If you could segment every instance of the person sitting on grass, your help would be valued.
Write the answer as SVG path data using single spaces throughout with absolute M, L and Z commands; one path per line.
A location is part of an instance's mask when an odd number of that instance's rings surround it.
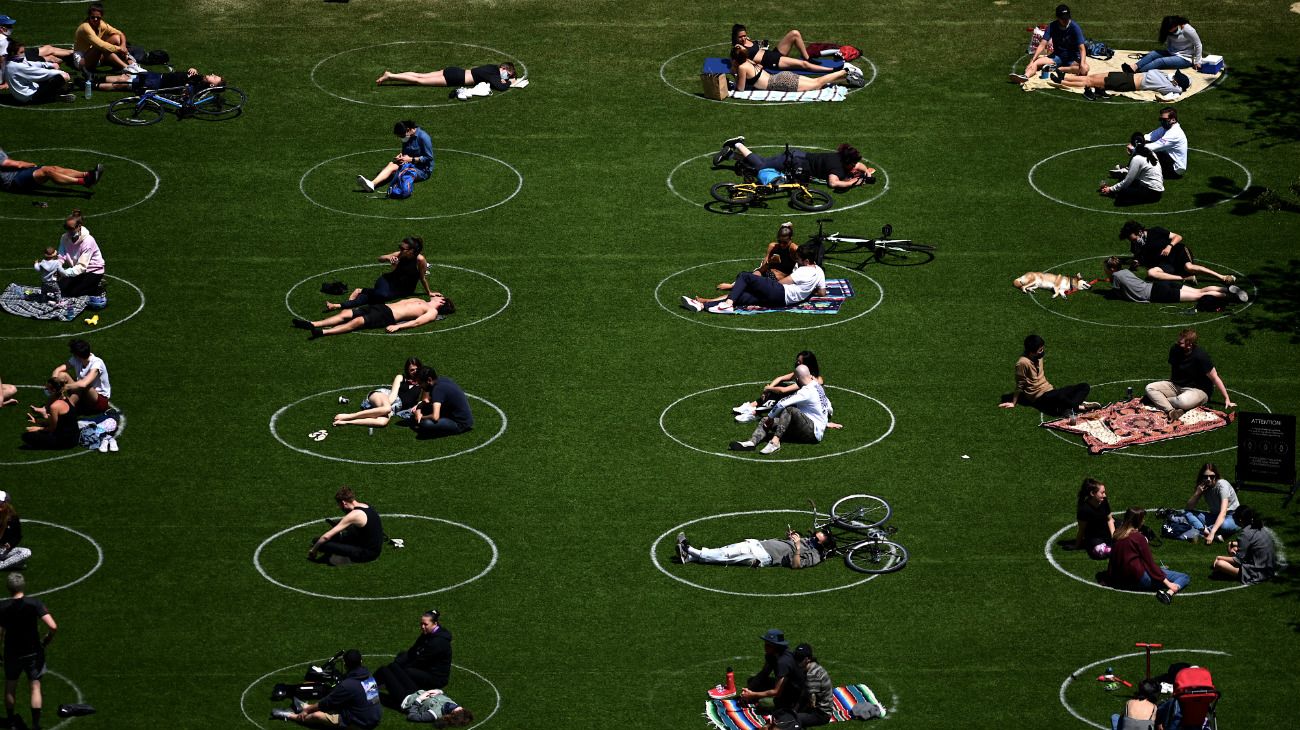
M 999 408 L 1013 408 L 1020 404 L 1029 405 L 1050 416 L 1062 416 L 1072 412 L 1081 412 L 1097 408 L 1101 404 L 1085 400 L 1090 392 L 1090 384 L 1080 383 L 1055 389 L 1046 378 L 1044 372 L 1045 340 L 1037 334 L 1030 334 L 1025 338 L 1022 355 L 1015 364 L 1016 389 L 1011 393 L 1002 396 Z
M 1085 44 L 1085 35 L 1078 23 L 1072 20 L 1070 8 L 1062 3 L 1055 10 L 1056 21 L 1049 25 L 1028 63 L 1024 74 L 1011 74 L 1009 78 L 1014 83 L 1024 84 L 1046 66 L 1069 73 L 1087 74 L 1089 69 Z M 1050 55 L 1046 55 L 1049 48 L 1053 50 Z
M 310 330 L 309 339 L 342 334 L 359 330 L 383 328 L 386 332 L 393 333 L 410 328 L 418 327 L 434 321 L 441 315 L 449 315 L 455 311 L 454 304 L 439 292 L 434 292 L 428 301 L 412 298 L 384 304 L 372 304 L 344 310 L 323 320 L 311 321 L 295 318 L 291 320 L 292 327 Z
M 27 48 L 23 54 L 28 61 L 43 61 L 58 64 L 66 59 L 71 59 L 74 54 L 72 50 L 47 44 L 36 47 Z M 12 51 L 10 39 L 16 20 L 8 15 L 0 14 L 0 73 L 8 58 L 12 55 L 18 55 Z M 4 90 L 8 87 L 0 80 L 0 90 Z
M 106 266 L 102 252 L 96 240 L 84 225 L 81 209 L 74 209 L 65 220 L 63 233 L 60 238 L 58 250 L 59 260 L 64 268 L 61 272 L 60 289 L 65 296 L 103 295 Z
M 0 490 L 0 571 L 17 570 L 24 570 L 25 562 L 32 556 L 32 550 L 22 545 L 23 535 L 21 520 L 12 503 L 10 495 L 6 491 Z
M 1175 99 L 1188 90 L 1191 80 L 1179 70 L 1171 76 L 1161 71 L 1152 70 L 1143 73 L 1103 72 L 1088 75 L 1068 74 L 1057 72 L 1051 76 L 1051 80 L 1055 85 L 1070 88 L 1082 88 L 1085 99 L 1092 100 L 1104 100 L 1109 98 L 1108 92 L 1122 92 L 1149 91 L 1155 93 L 1160 100 L 1167 101 Z
M 751 89 L 784 92 L 794 92 L 813 91 L 835 84 L 844 84 L 858 89 L 866 84 L 862 71 L 848 62 L 839 70 L 816 76 L 804 76 L 791 71 L 768 71 L 758 63 L 747 59 L 745 50 L 738 45 L 733 48 L 731 55 L 731 73 L 736 76 L 735 91 L 743 91 Z M 823 71 L 828 70 L 823 67 L 818 67 Z
M 1103 196 L 1113 197 L 1117 207 L 1122 207 L 1160 202 L 1164 191 L 1164 182 L 1162 170 L 1154 153 L 1147 149 L 1142 133 L 1135 131 L 1131 137 L 1129 147 L 1130 159 L 1125 177 L 1112 185 L 1101 185 L 1098 192 Z
M 394 73 L 386 69 L 376 80 L 376 85 L 393 84 L 405 84 L 435 87 L 471 87 L 479 83 L 487 83 L 493 91 L 501 92 L 508 91 L 511 87 L 511 82 L 517 78 L 515 64 L 508 62 L 497 65 L 482 65 L 469 69 L 452 66 L 429 72 L 419 72 L 411 71 Z
M 1144 281 L 1133 272 L 1137 262 L 1131 262 L 1127 268 L 1119 257 L 1111 256 L 1103 262 L 1104 274 L 1114 288 L 1130 301 L 1142 303 L 1163 303 L 1198 302 L 1207 297 L 1222 303 L 1235 301 L 1245 303 L 1249 298 L 1248 293 L 1234 284 L 1226 287 L 1214 285 L 1199 288 L 1185 285 L 1179 280 L 1159 280 L 1152 282 Z
M 1135 67 L 1127 63 L 1122 64 L 1122 68 L 1125 72 L 1138 73 L 1153 69 L 1184 69 L 1191 68 L 1200 69 L 1203 55 L 1203 46 L 1198 33 L 1185 17 L 1174 15 L 1164 17 L 1161 22 L 1158 41 L 1166 44 L 1166 48 L 1153 50 L 1140 59 Z
M 805 675 L 790 651 L 783 632 L 777 629 L 770 629 L 761 637 L 764 642 L 764 664 L 758 673 L 748 678 L 746 685 L 740 692 L 739 703 L 746 705 L 752 705 L 764 700 L 771 700 L 775 714 L 796 710 L 804 696 Z
M 101 178 L 103 171 L 103 165 L 97 165 L 95 169 L 90 171 L 81 171 L 59 166 L 41 164 L 12 158 L 0 147 L 0 191 L 11 192 L 29 192 L 48 182 L 56 185 L 93 187 Z
M 414 410 L 414 427 L 419 438 L 437 438 L 456 435 L 472 430 L 474 421 L 467 397 L 462 388 L 451 378 L 439 376 L 433 367 L 426 366 L 421 369 L 419 376 L 422 388 L 420 400 Z
M 85 339 L 75 338 L 68 343 L 71 356 L 66 363 L 59 365 L 52 373 L 52 377 L 63 375 L 76 378 L 69 384 L 68 389 L 79 397 L 80 412 L 90 414 L 103 413 L 109 409 L 111 394 L 111 386 L 108 371 L 104 360 L 92 352 L 90 344 Z
M 1107 496 L 1106 485 L 1090 477 L 1084 479 L 1078 492 L 1076 509 L 1077 529 L 1072 548 L 1078 550 L 1085 550 L 1090 558 L 1096 560 L 1104 559 L 1110 554 L 1115 526 L 1110 504 Z
M 790 148 L 789 157 L 784 151 L 771 157 L 759 156 L 744 144 L 745 136 L 736 136 L 723 142 L 721 149 L 713 158 L 715 168 L 736 156 L 755 171 L 768 168 L 784 170 L 788 162 L 803 168 L 812 178 L 825 181 L 833 190 L 842 191 L 862 185 L 875 183 L 874 168 L 867 166 L 858 150 L 847 143 L 840 144 L 834 152 L 812 152 L 795 148 Z
M 91 4 L 88 8 L 86 20 L 78 26 L 75 32 L 73 50 L 80 59 L 78 66 L 88 74 L 102 65 L 108 65 L 128 73 L 146 73 L 129 53 L 128 42 L 124 33 L 107 23 L 103 18 L 103 5 L 97 2 Z
M 328 728 L 359 728 L 363 730 L 370 730 L 378 726 L 382 718 L 382 708 L 380 704 L 377 684 L 364 665 L 361 651 L 349 648 L 343 655 L 345 676 L 328 694 L 317 702 L 306 704 L 298 713 L 286 708 L 276 708 L 271 711 L 271 719 L 297 722 L 305 726 Z
M 47 400 L 46 406 L 31 405 L 27 417 L 28 423 L 22 436 L 24 448 L 36 450 L 65 450 L 77 445 L 79 436 L 76 412 L 78 397 L 69 387 L 72 379 L 65 373 L 58 373 L 49 378 L 44 389 Z
M 369 393 L 362 403 L 362 410 L 355 412 L 337 414 L 333 420 L 332 426 L 343 426 L 350 425 L 382 428 L 387 426 L 393 417 L 405 420 L 413 418 L 413 408 L 419 402 L 421 387 L 418 376 L 423 366 L 419 358 L 410 356 L 406 361 L 402 372 L 395 377 L 390 388 L 379 388 Z
M 820 530 L 804 535 L 790 529 L 784 538 L 760 539 L 750 539 L 716 548 L 698 548 L 691 545 L 684 532 L 677 534 L 677 558 L 680 563 L 693 563 L 753 567 L 785 567 L 795 569 L 809 568 L 819 564 L 836 545 L 836 540 L 828 531 Z
M 806 643 L 800 643 L 795 647 L 793 654 L 796 664 L 803 672 L 805 680 L 804 695 L 795 712 L 785 711 L 773 718 L 772 728 L 796 727 L 801 728 L 822 726 L 830 723 L 834 710 L 834 685 L 825 669 L 813 654 L 812 647 Z
M 833 408 L 823 388 L 805 364 L 795 367 L 794 375 L 799 388 L 796 392 L 779 400 L 769 413 L 759 421 L 751 437 L 747 441 L 730 442 L 729 449 L 735 451 L 753 451 L 761 442 L 768 441 L 759 452 L 766 455 L 779 451 L 783 439 L 799 443 L 820 443 L 829 424 L 829 418 L 833 412 Z
M 105 76 L 95 87 L 102 91 L 129 91 L 138 94 L 148 90 L 170 89 L 185 87 L 187 95 L 193 96 L 204 89 L 225 86 L 227 81 L 222 76 L 215 74 L 201 74 L 196 68 L 190 68 L 183 72 L 150 72 L 134 74 L 129 73 Z
M 707 310 L 719 314 L 734 314 L 737 308 L 768 309 L 779 309 L 798 305 L 813 296 L 824 296 L 826 283 L 824 271 L 815 263 L 818 252 L 817 246 L 806 243 L 798 247 L 796 255 L 798 266 L 787 276 L 771 278 L 746 271 L 738 274 L 726 295 L 712 298 L 683 296 L 680 303 L 684 308 L 699 312 Z
M 1165 179 L 1181 179 L 1187 171 L 1189 143 L 1186 134 L 1178 121 L 1177 112 L 1173 107 L 1165 107 L 1160 111 L 1158 127 L 1144 136 L 1147 148 L 1156 155 Z M 1112 176 L 1121 177 L 1127 174 L 1127 165 L 1118 165 L 1110 171 Z M 1131 154 L 1131 144 L 1128 150 Z
M 1197 274 L 1211 276 L 1225 284 L 1234 284 L 1236 276 L 1222 274 L 1195 262 L 1192 252 L 1183 242 L 1183 236 L 1158 226 L 1148 229 L 1138 222 L 1130 220 L 1124 223 L 1119 234 L 1120 239 L 1129 242 L 1131 252 L 1139 264 L 1147 268 L 1147 277 L 1151 279 L 1182 282 L 1187 281 L 1195 283 Z
M 1180 419 L 1185 412 L 1208 403 L 1209 393 L 1216 389 L 1223 395 L 1225 410 L 1236 407 L 1208 353 L 1197 345 L 1199 336 L 1195 329 L 1189 328 L 1180 332 L 1177 341 L 1170 349 L 1168 357 L 1170 376 L 1168 380 L 1152 382 L 1146 386 L 1145 391 L 1148 401 L 1165 414 L 1171 423 Z
M 9 46 L 13 54 L 4 65 L 0 77 L 7 86 L 13 99 L 20 104 L 37 104 L 55 100 L 69 103 L 74 101 L 75 97 L 70 91 L 70 74 L 58 68 L 58 64 L 40 60 L 31 61 L 26 58 L 25 45 L 22 41 L 11 40 Z
M 1148 591 L 1155 589 L 1161 603 L 1168 604 L 1176 594 L 1190 583 L 1190 577 L 1185 574 L 1160 568 L 1153 558 L 1147 537 L 1142 532 L 1146 511 L 1141 508 L 1128 508 L 1119 528 L 1115 530 L 1113 547 L 1109 556 L 1108 569 L 1098 576 L 1102 584 L 1118 589 L 1136 591 Z
M 746 59 L 760 65 L 764 70 L 795 69 L 808 71 L 827 72 L 827 68 L 811 61 L 800 31 L 796 29 L 789 30 L 774 48 L 768 40 L 756 42 L 752 40 L 743 24 L 732 24 L 731 45 L 741 49 Z M 792 50 L 798 52 L 799 58 L 791 54 Z
M 452 633 L 440 624 L 440 611 L 430 609 L 421 615 L 419 621 L 419 634 L 409 649 L 398 653 L 391 663 L 380 666 L 374 673 L 377 682 L 386 689 L 392 702 L 421 690 L 444 688 L 448 684 L 453 664 Z
M 1271 580 L 1276 573 L 1278 566 L 1276 547 L 1270 533 L 1266 531 L 1261 516 L 1251 507 L 1243 505 L 1236 510 L 1236 517 L 1242 528 L 1236 540 L 1228 544 L 1229 554 L 1225 556 L 1217 556 L 1212 565 L 1213 577 L 1239 579 L 1242 584 L 1252 584 Z
M 427 296 L 435 296 L 429 285 L 427 276 L 428 264 L 422 253 L 424 245 L 422 238 L 413 236 L 402 240 L 397 251 L 380 256 L 379 261 L 390 265 L 390 270 L 378 277 L 372 287 L 354 289 L 348 300 L 341 303 L 325 302 L 326 310 L 348 309 L 366 305 L 381 304 L 411 296 L 415 291 L 417 283 L 422 286 Z
M 1160 692 L 1159 684 L 1155 680 L 1148 678 L 1140 682 L 1132 698 L 1125 703 L 1123 715 L 1117 713 L 1111 715 L 1111 724 L 1112 730 L 1154 730 Z
M 407 714 L 407 721 L 414 722 L 433 723 L 435 728 L 470 726 L 474 721 L 473 713 L 450 698 L 440 689 L 431 689 L 411 693 L 402 700 L 400 706 Z
M 354 563 L 365 563 L 375 561 L 380 555 L 385 537 L 380 516 L 377 510 L 365 503 L 360 502 L 351 487 L 343 486 L 337 490 L 334 499 L 338 506 L 345 514 L 342 519 L 326 519 L 331 527 L 314 542 L 308 554 L 308 560 L 339 566 Z
M 401 151 L 372 178 L 367 178 L 363 175 L 357 175 L 358 183 L 368 192 L 375 192 L 376 188 L 393 178 L 398 171 L 413 170 L 415 182 L 420 182 L 428 179 L 433 171 L 435 160 L 435 155 L 430 136 L 413 121 L 405 119 L 394 124 L 393 133 L 402 140 Z
M 752 272 L 757 275 L 775 278 L 780 275 L 789 276 L 797 265 L 796 257 L 798 246 L 793 240 L 794 229 L 792 222 L 785 222 L 779 225 L 776 240 L 768 244 L 765 255 L 760 265 Z M 733 286 L 733 282 L 722 282 L 715 287 L 720 291 L 729 291 Z
M 1181 514 L 1189 527 L 1179 538 L 1192 541 L 1202 537 L 1206 545 L 1214 543 L 1216 537 L 1222 542 L 1222 535 L 1237 532 L 1239 528 L 1234 516 L 1240 505 L 1237 493 L 1230 482 L 1222 477 L 1215 463 L 1205 463 L 1199 470 L 1194 490 Z M 1203 512 L 1195 509 L 1203 498 L 1208 509 Z
M 761 406 L 766 406 L 765 410 L 769 410 L 780 399 L 797 391 L 800 387 L 795 380 L 795 369 L 804 364 L 819 384 L 824 384 L 824 379 L 821 375 L 818 360 L 813 352 L 805 350 L 797 353 L 792 371 L 775 378 L 766 385 L 758 399 L 747 401 L 732 409 L 737 422 L 744 423 L 756 420 L 756 415 Z

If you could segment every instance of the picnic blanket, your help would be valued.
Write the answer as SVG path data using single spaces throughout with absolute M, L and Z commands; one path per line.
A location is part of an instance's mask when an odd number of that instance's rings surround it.
M 1177 103 L 1215 84 L 1223 75 L 1223 70 L 1215 74 L 1205 74 L 1190 68 L 1182 71 L 1192 82 L 1188 89 L 1179 96 L 1161 99 L 1155 92 L 1141 90 L 1130 92 L 1106 92 L 1113 96 L 1121 96 L 1141 101 L 1168 103 Z M 1090 73 L 1122 71 L 1121 65 L 1125 63 L 1136 66 L 1137 61 L 1145 55 L 1145 51 L 1115 50 L 1115 55 L 1107 61 L 1089 57 L 1088 61 Z M 1083 88 L 1078 89 L 1053 86 L 1049 80 L 1035 77 L 1022 84 L 1022 88 L 1027 91 L 1055 88 L 1073 93 L 1083 94 Z M 1162 72 L 1172 77 L 1173 71 Z
M 1099 409 L 1077 415 L 1075 424 L 1071 426 L 1069 417 L 1042 423 L 1044 427 L 1081 435 L 1090 453 L 1095 454 L 1141 444 L 1152 443 L 1214 430 L 1227 426 L 1234 420 L 1236 415 L 1201 407 L 1186 411 L 1177 421 L 1170 423 L 1164 413 L 1143 403 L 1140 397 L 1110 404 Z
M 0 293 L 0 309 L 17 316 L 42 320 L 58 320 L 71 321 L 84 311 L 88 304 L 89 296 L 65 298 L 57 302 L 47 302 L 42 296 L 40 287 L 25 286 L 15 283 L 10 283 L 3 293 Z
M 759 730 L 767 724 L 762 715 L 752 707 L 741 705 L 736 699 L 718 700 L 711 699 L 706 701 L 705 716 L 719 730 Z M 833 690 L 834 706 L 831 722 L 842 722 L 850 720 L 852 708 L 860 702 L 867 702 L 876 707 L 880 717 L 886 716 L 886 710 L 866 684 L 854 684 L 837 687 Z
M 842 304 L 846 299 L 854 296 L 854 291 L 850 282 L 845 279 L 828 279 L 826 283 L 826 296 L 812 297 L 805 301 L 790 307 L 749 309 L 739 307 L 734 310 L 736 314 L 746 315 L 763 314 L 777 312 L 804 314 L 838 314 Z
M 740 100 L 759 102 L 840 102 L 846 99 L 848 90 L 845 86 L 835 85 L 829 85 L 816 90 L 782 92 L 784 91 L 758 90 L 732 91 L 729 97 Z

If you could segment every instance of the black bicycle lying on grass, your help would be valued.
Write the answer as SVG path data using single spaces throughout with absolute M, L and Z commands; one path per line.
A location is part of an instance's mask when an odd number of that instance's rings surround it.
M 168 110 L 174 111 L 178 118 L 194 117 L 212 120 L 229 119 L 240 115 L 247 96 L 239 88 L 228 86 L 218 86 L 203 89 L 192 95 L 186 85 L 172 88 L 146 91 L 142 94 L 114 100 L 108 107 L 107 116 L 113 122 L 129 126 L 143 126 L 159 122 Z
M 933 259 L 937 246 L 919 243 L 909 239 L 892 239 L 893 228 L 891 224 L 883 225 L 880 238 L 866 238 L 841 235 L 837 232 L 828 234 L 824 232 L 824 224 L 833 222 L 833 219 L 817 219 L 818 231 L 807 242 L 820 247 L 824 256 L 835 254 L 850 254 L 865 251 L 871 253 L 871 259 L 887 264 L 902 265 L 925 263 Z M 856 268 L 862 268 L 868 260 L 864 260 Z
M 794 209 L 810 212 L 824 211 L 832 207 L 834 202 L 830 195 L 811 186 L 812 180 L 808 172 L 796 162 L 787 143 L 784 169 L 778 171 L 773 168 L 758 170 L 741 160 L 737 160 L 734 170 L 744 181 L 739 183 L 723 182 L 714 184 L 710 190 L 711 196 L 717 201 L 731 207 L 745 208 L 765 202 L 769 198 L 785 196 Z
M 828 516 L 818 512 L 815 502 L 809 500 L 812 510 L 814 531 L 824 531 L 834 536 L 836 543 L 833 553 L 842 555 L 847 566 L 854 571 L 872 574 L 882 574 L 901 570 L 907 563 L 909 556 L 906 548 L 890 539 L 897 531 L 896 527 L 883 525 L 892 516 L 892 508 L 883 498 L 867 494 L 854 494 L 839 498 L 833 503 Z

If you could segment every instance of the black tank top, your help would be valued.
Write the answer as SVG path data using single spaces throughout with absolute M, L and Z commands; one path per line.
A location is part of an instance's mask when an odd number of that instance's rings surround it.
M 396 395 L 397 401 L 401 404 L 403 409 L 408 409 L 413 407 L 418 403 L 421 390 L 420 383 L 403 380 Z
M 388 281 L 393 290 L 400 296 L 408 295 L 414 292 L 419 279 L 419 267 L 418 256 L 409 258 L 399 258 L 395 268 L 383 275 Z
M 363 512 L 367 518 L 366 524 L 358 529 L 359 537 L 356 544 L 363 549 L 371 550 L 377 553 L 381 551 L 384 535 L 380 516 L 373 507 L 368 506 L 356 508 Z
M 57 444 L 64 445 L 72 445 L 78 442 L 79 434 L 78 419 L 71 403 L 66 398 L 60 398 L 68 407 L 67 411 L 59 416 L 53 435 Z
M 786 275 L 791 274 L 797 265 L 794 254 L 789 246 L 778 243 L 773 252 L 779 257 L 777 263 L 773 264 L 771 268 Z
M 765 49 L 761 48 L 759 44 L 755 42 L 745 49 L 745 53 L 750 60 L 755 60 L 760 51 L 766 51 L 763 55 L 763 59 L 757 62 L 767 69 L 776 69 L 782 56 L 780 52 L 771 46 Z

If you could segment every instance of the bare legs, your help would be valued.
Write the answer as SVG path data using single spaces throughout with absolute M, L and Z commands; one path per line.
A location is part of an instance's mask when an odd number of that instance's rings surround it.
M 448 86 L 443 70 L 424 73 L 418 72 L 403 72 L 395 73 L 385 70 L 376 80 L 377 85 L 393 82 L 425 86 L 444 87 Z
M 309 321 L 294 319 L 292 323 L 295 327 L 312 330 L 312 340 L 316 337 L 342 334 L 360 329 L 364 326 L 364 317 L 355 316 L 353 310 L 346 310 L 338 314 L 319 321 Z
M 1243 302 L 1247 301 L 1245 293 L 1238 289 L 1240 293 L 1229 291 L 1229 288 L 1215 285 L 1199 288 L 1183 285 L 1180 290 L 1179 302 L 1194 302 L 1205 296 L 1210 296 L 1223 299 L 1236 298 Z
M 325 308 L 330 311 L 342 309 L 343 305 L 327 301 L 325 304 Z M 355 288 L 349 297 L 348 301 L 353 301 L 362 294 L 362 288 Z
M 16 398 L 17 390 L 16 386 L 8 384 L 0 383 L 0 407 L 12 405 L 16 405 L 18 402 Z
M 91 185 L 87 180 L 89 173 L 56 166 L 43 166 L 33 173 L 34 179 L 41 183 L 50 182 L 60 185 Z
M 380 172 L 377 176 L 369 179 L 369 185 L 372 190 L 376 187 L 380 186 L 386 181 L 399 169 L 399 165 L 395 162 L 389 162 Z
M 1217 556 L 1212 565 L 1212 574 L 1216 576 L 1236 578 L 1240 577 L 1240 567 L 1233 556 Z
M 799 76 L 798 89 L 802 91 L 817 90 L 832 84 L 843 83 L 847 77 L 847 72 L 842 70 L 816 77 L 811 77 Z

